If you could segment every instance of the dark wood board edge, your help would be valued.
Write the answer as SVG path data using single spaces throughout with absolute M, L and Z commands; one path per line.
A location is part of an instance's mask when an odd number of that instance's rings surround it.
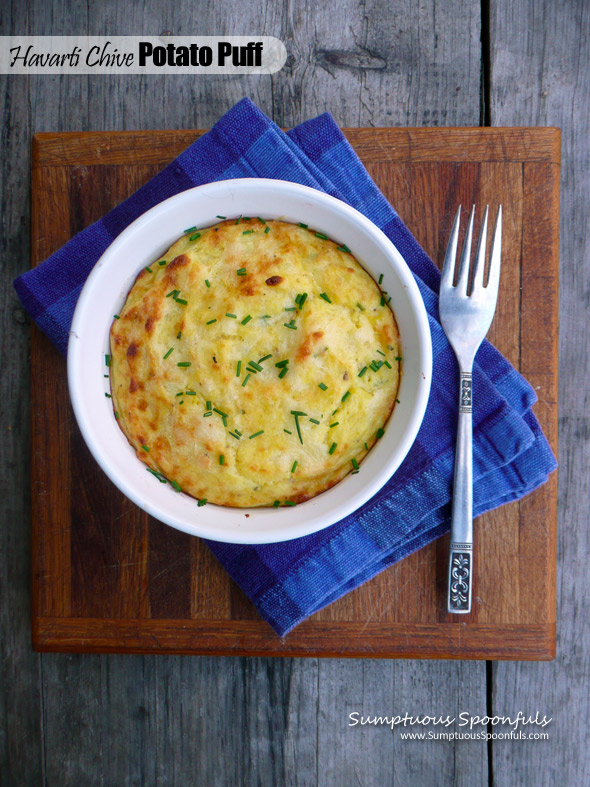
M 417 624 L 316 623 L 307 620 L 297 627 L 297 643 L 274 635 L 266 623 L 259 621 L 187 621 L 95 619 L 91 618 L 37 618 L 33 631 L 33 646 L 36 651 L 70 652 L 261 656 L 352 658 L 428 658 L 494 660 L 552 660 L 555 656 L 555 623 L 531 626 L 483 624 L 467 626 L 461 623 L 445 625 Z M 335 650 L 333 641 L 338 641 L 342 646 Z M 490 639 L 499 644 L 490 647 Z
M 385 160 L 390 162 L 449 161 L 464 161 L 467 155 L 472 162 L 491 161 L 542 161 L 560 164 L 561 147 L 560 130 L 553 127 L 490 127 L 408 128 L 344 128 L 343 132 L 352 144 L 363 144 L 365 163 Z M 121 163 L 156 163 L 167 164 L 206 131 L 202 130 L 160 130 L 144 131 L 38 133 L 33 136 L 32 167 L 114 164 Z M 390 144 L 393 138 L 396 144 L 390 148 L 384 148 L 385 141 Z

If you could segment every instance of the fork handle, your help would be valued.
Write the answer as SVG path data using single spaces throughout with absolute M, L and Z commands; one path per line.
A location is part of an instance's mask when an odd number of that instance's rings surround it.
M 473 565 L 473 526 L 472 517 L 473 495 L 472 450 L 472 375 L 470 370 L 461 370 L 460 380 L 459 409 L 455 461 L 448 581 L 448 612 L 453 613 L 468 613 L 471 609 Z

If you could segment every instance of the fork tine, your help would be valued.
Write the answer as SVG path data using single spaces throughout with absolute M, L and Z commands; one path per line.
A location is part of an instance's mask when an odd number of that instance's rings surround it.
M 489 270 L 488 282 L 486 288 L 488 293 L 488 297 L 493 298 L 495 303 L 497 296 L 499 283 L 501 262 L 501 247 L 502 225 L 502 206 L 499 204 L 492 242 Z
M 457 250 L 460 221 L 461 206 L 459 206 L 453 225 L 447 248 L 443 265 L 441 283 L 441 289 L 451 287 L 453 283 L 455 263 Z
M 480 230 L 473 277 L 472 290 L 472 294 L 483 286 L 483 280 L 485 264 L 485 255 L 486 247 L 489 206 L 486 206 Z
M 474 221 L 475 205 L 473 205 L 468 224 L 466 236 L 464 242 L 460 263 L 457 284 L 457 291 L 461 294 L 467 294 L 467 286 L 469 270 L 470 256 Z

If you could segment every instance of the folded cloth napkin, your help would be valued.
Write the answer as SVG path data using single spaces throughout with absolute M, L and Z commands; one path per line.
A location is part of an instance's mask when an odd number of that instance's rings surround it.
M 125 227 L 152 206 L 182 190 L 213 181 L 241 177 L 261 177 L 289 180 L 322 190 L 352 205 L 379 226 L 400 251 L 413 272 L 429 314 L 434 360 L 432 387 L 426 415 L 414 445 L 399 469 L 375 497 L 349 517 L 318 533 L 289 542 L 253 546 L 209 542 L 209 547 L 279 635 L 285 635 L 304 619 L 366 581 L 388 566 L 437 538 L 449 529 L 457 402 L 458 373 L 455 358 L 440 325 L 438 315 L 439 272 L 379 190 L 328 113 L 304 123 L 285 134 L 248 99 L 243 99 L 172 163 L 117 208 L 80 233 L 38 267 L 19 277 L 14 283 L 25 309 L 64 354 L 72 316 L 81 287 L 99 256 Z M 542 484 L 557 464 L 531 408 L 537 397 L 530 386 L 490 343 L 484 342 L 478 353 L 474 371 L 474 512 L 475 516 L 526 494 Z

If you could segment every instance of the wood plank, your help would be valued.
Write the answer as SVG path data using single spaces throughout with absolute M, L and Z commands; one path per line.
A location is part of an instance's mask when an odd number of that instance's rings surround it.
M 353 145 L 358 144 L 362 151 L 364 164 L 421 162 L 442 163 L 461 162 L 467 159 L 473 162 L 543 162 L 560 164 L 559 141 L 553 128 L 546 129 L 521 127 L 470 128 L 464 127 L 438 128 L 435 135 L 432 128 L 407 127 L 392 147 L 388 128 L 355 128 Z M 40 167 L 130 165 L 165 165 L 181 153 L 205 132 L 197 129 L 172 131 L 159 129 L 155 138 L 153 131 L 94 131 L 59 133 L 42 132 L 35 135 L 33 145 L 33 167 Z
M 577 741 L 576 723 L 570 720 L 587 718 L 590 708 L 588 691 L 590 625 L 587 612 L 588 580 L 587 557 L 590 547 L 587 529 L 589 461 L 587 446 L 590 429 L 587 408 L 589 326 L 587 288 L 590 239 L 584 229 L 589 221 L 590 187 L 587 176 L 587 141 L 590 130 L 589 112 L 590 78 L 585 64 L 590 54 L 588 7 L 583 4 L 574 5 L 566 12 L 551 3 L 526 1 L 515 8 L 506 2 L 491 7 L 491 111 L 493 123 L 532 123 L 561 126 L 564 166 L 562 171 L 559 316 L 560 326 L 560 418 L 557 611 L 557 658 L 553 664 L 540 665 L 499 663 L 493 667 L 492 708 L 507 714 L 534 707 L 554 720 L 549 724 L 550 739 L 535 746 L 516 746 L 516 742 L 493 746 L 493 772 L 498 784 L 520 783 L 553 784 L 557 779 L 566 784 L 584 784 L 590 779 L 590 760 Z M 523 365 L 539 395 L 538 413 L 554 410 L 555 380 L 544 372 L 540 353 L 523 359 Z M 558 285 L 551 265 L 547 271 L 548 250 L 538 249 L 534 263 L 536 284 L 522 283 L 535 288 L 535 295 L 543 302 L 548 291 L 555 293 Z M 538 336 L 544 353 L 557 351 L 544 330 Z M 546 523 L 541 514 L 529 517 L 527 528 L 545 529 Z M 530 76 L 516 81 L 513 75 L 524 71 Z M 560 196 L 545 189 L 546 198 L 556 200 Z M 537 556 L 529 553 L 524 559 L 536 562 Z M 549 319 L 557 322 L 557 313 L 553 310 Z M 535 241 L 532 228 L 528 243 Z M 545 486 L 541 493 L 551 494 Z
M 520 624 L 463 624 L 455 622 L 447 625 L 431 624 L 344 622 L 320 620 L 315 616 L 298 626 L 296 635 L 278 639 L 268 625 L 258 620 L 175 620 L 95 618 L 39 618 L 34 621 L 36 647 L 43 651 L 68 652 L 72 651 L 113 653 L 120 652 L 123 637 L 126 653 L 167 653 L 281 656 L 312 656 L 358 658 L 379 658 L 395 656 L 404 658 L 492 659 L 553 659 L 554 653 L 555 623 L 537 624 L 524 627 Z

